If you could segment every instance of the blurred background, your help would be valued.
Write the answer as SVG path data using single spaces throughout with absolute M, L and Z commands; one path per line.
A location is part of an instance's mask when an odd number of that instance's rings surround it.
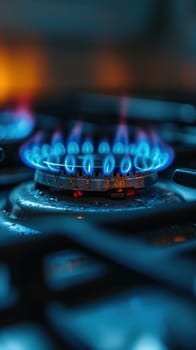
M 34 100 L 55 98 L 71 91 L 89 91 L 113 94 L 131 94 L 143 93 L 160 97 L 164 94 L 175 96 L 194 95 L 196 79 L 196 0 L 190 0 L 55 0 L 14 0 L 0 1 L 0 105 L 16 99 L 29 99 Z

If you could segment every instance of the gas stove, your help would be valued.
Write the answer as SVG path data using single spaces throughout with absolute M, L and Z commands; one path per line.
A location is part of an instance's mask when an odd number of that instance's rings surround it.
M 1 191 L 0 210 L 0 254 L 1 258 L 0 273 L 1 284 L 0 301 L 0 349 L 122 349 L 143 350 L 196 349 L 195 327 L 196 323 L 195 303 L 196 287 L 195 262 L 196 237 L 195 214 L 196 205 L 195 164 L 196 143 L 193 137 L 196 113 L 194 105 L 136 98 L 123 98 L 92 95 L 81 95 L 66 105 L 67 109 L 50 116 L 50 108 L 37 107 L 34 112 L 25 106 L 1 111 L 0 128 L 1 160 L 0 181 Z M 186 120 L 184 112 L 191 117 Z

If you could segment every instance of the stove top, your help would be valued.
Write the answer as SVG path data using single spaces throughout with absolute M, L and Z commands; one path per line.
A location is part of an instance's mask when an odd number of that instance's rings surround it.
M 1 188 L 0 211 L 0 290 L 0 349 L 119 349 L 145 350 L 196 349 L 195 321 L 195 309 L 196 281 L 195 269 L 196 235 L 195 142 L 189 140 L 187 132 L 192 134 L 195 127 L 193 117 L 189 126 L 181 117 L 165 121 L 145 119 L 143 114 L 130 120 L 129 98 L 122 98 L 116 121 L 111 123 L 112 118 L 108 110 L 108 116 L 85 114 L 80 102 L 81 117 L 70 114 L 67 118 L 59 116 L 50 117 L 47 109 L 43 115 L 30 112 L 26 107 L 1 112 L 0 128 L 1 154 L 0 184 Z M 186 137 L 179 138 L 183 133 Z M 147 108 L 150 102 L 146 100 Z

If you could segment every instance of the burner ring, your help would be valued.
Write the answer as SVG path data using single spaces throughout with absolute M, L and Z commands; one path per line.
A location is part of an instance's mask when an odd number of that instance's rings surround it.
M 137 189 L 141 189 L 149 186 L 154 183 L 157 179 L 157 173 L 139 174 L 134 174 L 122 175 L 118 174 L 110 176 L 104 176 L 99 174 L 91 176 L 79 175 L 68 175 L 63 173 L 57 174 L 50 173 L 43 170 L 37 169 L 35 173 L 34 179 L 37 184 L 46 186 L 46 187 L 50 188 L 50 187 L 60 191 L 71 190 L 75 191 L 75 190 L 99 192 L 104 192 L 112 190 L 117 191 L 122 191 L 125 189 L 130 189 L 132 188 Z
M 90 191 L 84 196 L 76 198 L 68 192 L 61 193 L 57 191 L 53 192 L 46 188 L 38 189 L 33 182 L 28 182 L 14 188 L 11 192 L 9 198 L 9 207 L 12 211 L 10 213 L 12 217 L 20 218 L 25 221 L 26 226 L 28 221 L 27 219 L 35 216 L 55 214 L 69 215 L 79 220 L 85 218 L 91 218 L 102 215 L 113 213 L 120 216 L 122 212 L 133 212 L 137 210 L 149 208 L 154 208 L 158 206 L 175 204 L 182 200 L 179 194 L 176 193 L 170 190 L 169 184 L 157 183 L 145 191 L 141 191 L 132 197 L 125 197 L 124 200 L 117 198 L 115 200 L 109 196 L 105 196 L 105 194 L 98 196 L 91 196 Z

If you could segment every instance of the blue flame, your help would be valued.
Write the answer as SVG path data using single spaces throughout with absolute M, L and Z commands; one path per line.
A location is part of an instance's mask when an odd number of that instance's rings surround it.
M 96 145 L 89 139 L 85 139 L 80 145 L 81 139 L 78 126 L 66 141 L 58 131 L 52 138 L 50 142 L 46 142 L 47 137 L 42 133 L 36 134 L 33 139 L 22 146 L 20 153 L 22 160 L 28 165 L 32 167 L 56 173 L 63 172 L 69 175 L 79 174 L 89 176 L 95 176 L 102 171 L 104 176 L 111 176 L 117 173 L 124 175 L 139 173 L 157 172 L 162 170 L 169 166 L 173 160 L 174 156 L 173 151 L 167 146 L 162 143 L 155 134 L 146 134 L 143 132 L 138 132 L 133 140 L 129 141 L 128 136 L 124 127 L 119 129 L 116 136 L 115 141 L 112 146 L 107 139 L 103 139 Z
M 94 163 L 93 156 L 91 155 L 85 155 L 83 161 L 83 170 L 86 175 L 92 175 L 94 170 Z
M 80 152 L 80 143 L 81 131 L 82 125 L 81 127 L 81 122 L 77 122 L 72 129 L 67 141 L 67 152 L 70 154 L 79 154 Z M 62 142 L 63 144 L 63 140 L 61 140 Z
M 76 160 L 74 156 L 70 154 L 68 154 L 65 159 L 65 169 L 68 174 L 74 174 L 74 173 L 76 169 Z
M 120 166 L 120 168 L 121 174 L 125 175 L 129 173 L 131 170 L 132 166 L 132 162 L 130 157 L 128 156 L 124 156 L 121 161 Z
M 63 141 L 62 135 L 60 131 L 61 130 L 56 130 L 52 136 L 51 142 L 52 148 L 55 144 L 59 143 L 62 143 Z
M 40 153 L 45 157 L 49 156 L 52 150 L 51 146 L 48 144 L 43 144 L 41 148 Z
M 173 160 L 173 153 L 171 149 L 167 148 L 164 149 L 166 150 L 162 150 L 158 146 L 155 148 L 151 149 L 148 155 L 138 154 L 135 155 L 134 160 L 134 166 L 136 170 L 140 172 L 159 171 L 164 169 L 168 166 L 170 165 Z
M 60 142 L 58 142 L 54 144 L 53 148 L 53 152 L 58 155 L 64 155 L 66 152 L 65 146 Z
M 90 140 L 86 140 L 82 145 L 82 153 L 86 154 L 88 153 L 92 153 L 94 152 L 94 148 L 93 144 Z
M 115 159 L 113 155 L 110 155 L 106 156 L 103 162 L 103 171 L 104 175 L 110 175 L 114 172 L 115 166 Z
M 78 146 L 77 142 L 73 141 L 70 141 L 67 146 L 67 152 L 71 154 L 78 154 L 80 152 L 79 145 Z
M 60 155 L 56 153 L 51 153 L 47 158 L 47 160 L 45 162 L 50 170 L 54 172 L 59 172 L 60 168 Z M 44 158 L 43 161 L 44 163 Z
M 115 142 L 115 143 L 112 150 L 114 154 L 124 154 L 125 152 L 125 145 L 121 142 Z
M 136 148 L 137 150 L 136 144 L 131 143 L 130 145 L 129 143 L 128 149 L 128 153 L 133 156 L 136 154 Z
M 110 152 L 110 146 L 108 142 L 109 141 L 101 141 L 98 146 L 98 153 L 103 154 L 111 153 Z
M 140 155 L 136 155 L 136 157 L 134 159 L 134 166 L 137 171 L 142 172 L 147 172 L 151 170 L 153 170 L 153 160 L 149 157 L 144 156 L 139 154 Z
M 150 144 L 146 141 L 142 140 L 138 145 L 136 151 L 137 154 L 140 155 L 147 157 L 150 156 L 150 152 L 151 152 L 150 148 Z
M 30 135 L 34 127 L 34 119 L 32 114 L 27 109 L 23 108 L 19 108 L 15 110 L 8 110 L 0 112 L 0 140 L 1 142 L 5 142 L 14 140 L 14 141 L 23 139 Z
M 128 142 L 128 135 L 127 128 L 125 124 L 120 124 L 117 129 L 114 145 L 113 144 L 112 152 L 115 154 L 125 154 L 127 152 Z
M 26 161 L 25 163 L 29 165 L 33 168 L 38 168 L 43 170 L 47 170 L 47 165 L 44 165 L 43 160 L 43 156 L 41 154 L 41 150 L 37 147 L 39 146 L 34 146 L 32 150 L 32 151 L 27 149 L 27 150 L 24 151 L 24 158 Z

